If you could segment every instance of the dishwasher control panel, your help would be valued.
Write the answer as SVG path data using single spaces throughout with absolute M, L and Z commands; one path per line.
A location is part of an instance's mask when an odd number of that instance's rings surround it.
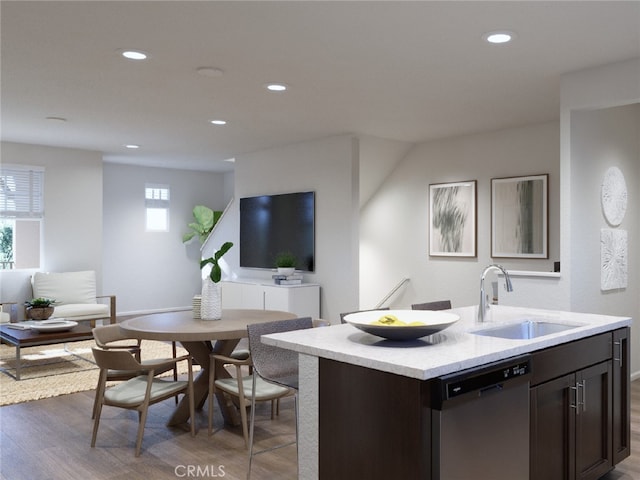
M 525 356 L 503 362 L 499 362 L 439 378 L 441 389 L 440 394 L 443 401 L 452 399 L 476 391 L 478 396 L 490 391 L 503 389 L 508 382 L 530 376 L 531 370 L 530 356 Z

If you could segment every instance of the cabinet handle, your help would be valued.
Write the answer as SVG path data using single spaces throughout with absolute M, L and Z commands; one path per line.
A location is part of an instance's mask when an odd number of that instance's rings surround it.
M 574 398 L 572 402 L 571 404 L 570 402 L 570 408 L 576 409 L 576 413 L 577 413 L 579 412 L 578 407 L 578 387 L 576 386 L 572 386 L 568 388 L 574 392 Z
M 577 382 L 575 386 L 569 387 L 574 393 L 575 403 L 571 404 L 570 403 L 570 407 L 576 409 L 576 413 L 579 414 L 580 412 L 580 406 L 582 406 L 582 412 L 586 412 L 586 379 L 581 382 Z
M 615 356 L 615 352 L 613 360 L 619 362 L 619 367 L 622 368 L 623 366 L 623 350 L 622 341 L 616 341 L 615 343 L 614 341 L 614 346 L 618 346 L 618 352 L 619 354 L 617 359 Z

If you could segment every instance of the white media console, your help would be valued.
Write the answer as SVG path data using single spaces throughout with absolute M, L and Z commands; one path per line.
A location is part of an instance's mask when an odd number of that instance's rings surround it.
M 258 309 L 288 311 L 300 317 L 310 316 L 313 320 L 320 318 L 320 285 L 316 284 L 282 285 L 277 285 L 264 280 L 241 279 L 221 282 L 222 288 L 222 308 Z

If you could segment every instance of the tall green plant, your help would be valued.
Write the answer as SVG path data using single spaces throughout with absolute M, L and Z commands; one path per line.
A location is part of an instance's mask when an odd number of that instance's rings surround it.
M 233 246 L 233 242 L 225 242 L 218 251 L 215 252 L 213 256 L 206 259 L 201 260 L 200 265 L 200 269 L 204 268 L 207 264 L 212 264 L 212 268 L 209 277 L 214 283 L 218 283 L 221 279 L 222 275 L 222 271 L 220 266 L 219 261 L 226 252 Z
M 198 236 L 201 243 L 205 241 L 215 225 L 220 218 L 223 212 L 221 211 L 214 211 L 210 208 L 202 205 L 196 205 L 193 210 L 193 216 L 196 222 L 189 223 L 188 226 L 192 231 L 183 235 L 182 240 L 184 244 L 196 236 Z

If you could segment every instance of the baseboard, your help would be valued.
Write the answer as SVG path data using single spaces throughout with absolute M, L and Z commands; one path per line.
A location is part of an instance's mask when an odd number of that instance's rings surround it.
M 116 316 L 117 318 L 124 317 L 132 317 L 152 314 L 182 311 L 192 310 L 192 305 L 187 307 L 175 307 L 160 309 L 138 310 L 134 311 L 122 312 L 117 312 Z
M 631 381 L 636 381 L 634 380 L 640 379 L 640 371 L 636 371 L 638 372 L 633 372 L 630 377 Z

